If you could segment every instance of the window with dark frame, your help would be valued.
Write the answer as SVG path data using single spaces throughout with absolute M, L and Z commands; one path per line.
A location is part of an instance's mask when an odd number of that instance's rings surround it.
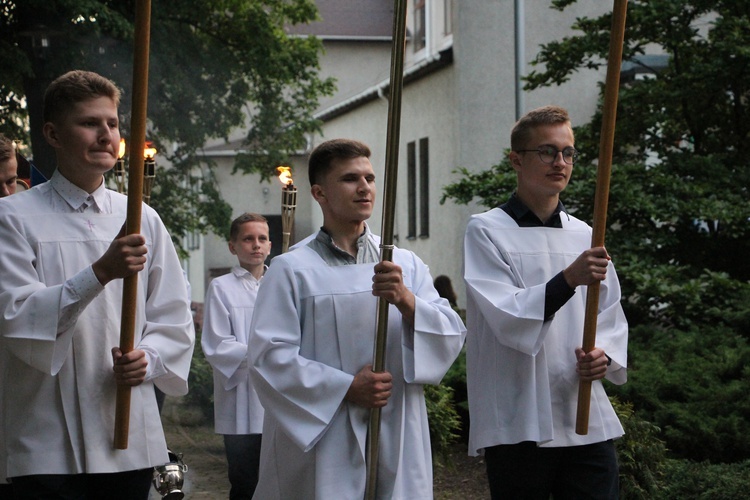
M 426 46 L 426 8 L 425 6 L 426 0 L 416 0 L 414 4 L 414 51 L 417 52 Z
M 429 238 L 429 138 L 423 138 L 418 141 L 412 141 L 407 144 L 407 213 L 408 217 L 407 232 L 407 239 Z M 419 223 L 419 233 L 417 228 Z
M 420 238 L 425 238 L 429 237 L 429 138 L 422 138 L 419 142 L 419 188 L 420 222 Z
M 408 216 L 408 224 L 407 239 L 415 239 L 417 235 L 417 175 L 416 152 L 416 142 L 412 141 L 407 144 L 407 182 L 408 204 L 407 208 Z

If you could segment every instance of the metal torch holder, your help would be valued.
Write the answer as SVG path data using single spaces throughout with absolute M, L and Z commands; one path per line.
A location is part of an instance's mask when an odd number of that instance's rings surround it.
M 291 234 L 293 230 L 295 212 L 297 203 L 297 189 L 291 182 L 282 188 L 282 253 L 284 253 L 288 250 L 290 241 Z
M 124 158 L 118 158 L 114 169 L 115 179 L 117 186 L 117 192 L 123 194 L 126 192 L 126 173 L 125 162 Z
M 151 193 L 155 177 L 155 158 L 149 157 L 144 160 L 143 194 L 143 200 L 147 205 L 151 203 L 150 202 Z

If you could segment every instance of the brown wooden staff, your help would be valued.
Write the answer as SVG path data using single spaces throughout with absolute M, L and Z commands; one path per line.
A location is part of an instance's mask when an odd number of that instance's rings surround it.
M 140 234 L 143 187 L 144 161 L 143 154 L 145 142 L 148 83 L 148 70 L 150 35 L 150 23 L 151 5 L 150 0 L 136 0 L 133 81 L 133 95 L 131 113 L 131 141 L 129 162 L 126 234 Z M 124 279 L 120 339 L 120 348 L 124 354 L 133 350 L 136 312 L 138 277 L 136 273 Z M 117 391 L 114 438 L 115 449 L 127 449 L 128 442 L 131 390 L 129 386 L 117 385 Z
M 614 0 L 611 32 L 602 120 L 594 211 L 592 230 L 592 247 L 604 246 L 609 191 L 620 75 L 627 7 L 627 0 Z M 595 349 L 600 282 L 588 285 L 582 348 L 587 353 Z M 579 387 L 576 426 L 576 434 L 583 435 L 588 434 L 588 427 L 592 381 L 579 381 Z
M 384 183 L 384 194 L 381 236 L 381 261 L 391 261 L 393 252 L 393 239 L 400 130 L 401 106 L 406 25 L 406 0 L 394 0 L 393 40 L 391 58 L 388 118 L 386 144 L 386 157 Z M 366 458 L 367 471 L 365 499 L 374 499 L 376 495 L 381 408 L 372 408 L 370 412 L 368 428 Z M 374 350 L 373 372 L 385 372 L 385 359 L 387 335 L 388 313 L 389 303 L 379 297 L 377 303 L 376 334 Z

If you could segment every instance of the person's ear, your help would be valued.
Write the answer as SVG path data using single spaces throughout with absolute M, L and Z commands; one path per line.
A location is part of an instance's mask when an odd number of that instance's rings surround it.
M 236 255 L 236 251 L 233 243 L 230 239 L 230 241 L 228 241 L 228 248 L 230 252 L 232 255 Z
M 55 126 L 52 122 L 46 122 L 43 126 L 43 134 L 47 142 L 54 148 L 59 147 L 59 140 L 58 133 Z
M 320 203 L 324 201 L 326 197 L 322 187 L 318 184 L 314 184 L 311 188 L 311 194 L 314 199 L 318 202 Z
M 515 171 L 519 171 L 522 167 L 521 160 L 521 154 L 515 151 L 511 151 L 509 154 L 509 159 L 512 166 Z

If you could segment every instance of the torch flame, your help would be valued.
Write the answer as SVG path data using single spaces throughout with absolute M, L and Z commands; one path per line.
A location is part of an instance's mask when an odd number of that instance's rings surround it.
M 153 159 L 157 151 L 156 149 L 152 147 L 152 141 L 146 141 L 143 154 L 144 154 L 144 159 Z
M 291 172 L 291 168 L 287 166 L 280 166 L 276 169 L 278 173 L 278 178 L 281 183 L 288 186 L 293 185 L 293 181 Z
M 119 146 L 118 158 L 123 158 L 125 154 L 126 150 L 126 143 L 124 138 L 121 138 Z

